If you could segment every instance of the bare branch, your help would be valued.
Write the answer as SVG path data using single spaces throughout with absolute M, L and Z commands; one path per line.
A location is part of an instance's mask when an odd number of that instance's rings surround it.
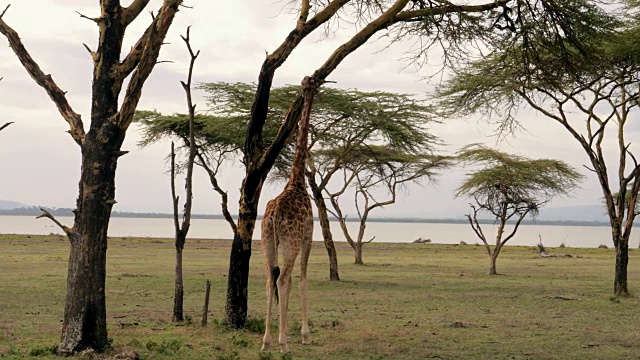
M 2 18 L 8 8 L 8 5 L 0 16 L 0 31 L 8 40 L 11 48 L 25 69 L 29 74 L 47 93 L 58 109 L 60 113 L 70 126 L 69 132 L 74 140 L 81 146 L 84 141 L 85 133 L 80 115 L 73 110 L 66 99 L 66 93 L 59 88 L 50 75 L 45 75 L 44 73 L 30 55 L 24 46 L 17 32 L 6 23 Z
M 140 39 L 142 41 L 145 37 L 144 46 L 138 63 L 128 84 L 125 94 L 123 103 L 117 115 L 119 123 L 126 128 L 130 125 L 136 108 L 140 99 L 143 85 L 153 69 L 158 58 L 161 46 L 163 43 L 167 33 L 182 0 L 165 0 L 163 5 L 159 11 L 158 15 L 152 22 L 148 35 Z
M 99 24 L 99 23 L 101 19 L 99 18 L 92 18 L 85 15 L 77 11 L 75 12 L 82 18 L 87 19 L 96 23 Z
M 0 127 L 0 131 L 1 131 L 10 125 L 14 123 L 15 122 L 10 122 L 6 123 Z
M 148 4 L 151 0 L 134 0 L 129 6 L 123 9 L 122 22 L 123 26 L 126 27 L 134 21 L 144 9 Z
M 155 21 L 152 22 L 141 36 L 137 42 L 130 50 L 129 54 L 125 58 L 119 65 L 118 69 L 119 77 L 121 81 L 130 75 L 135 69 L 139 62 L 146 44 L 148 37 L 155 25 Z
M 216 192 L 220 195 L 222 200 L 221 202 L 222 212 L 225 219 L 228 223 L 232 229 L 234 236 L 236 235 L 238 230 L 235 222 L 228 208 L 228 193 L 221 188 L 217 180 L 217 172 L 208 165 L 201 153 L 198 152 L 197 155 L 200 161 L 198 165 L 205 169 L 209 176 L 211 184 Z
M 96 52 L 92 51 L 87 44 L 83 43 L 84 48 L 88 51 L 91 56 L 94 63 L 96 63 L 98 60 L 98 56 L 97 56 Z
M 190 61 L 188 71 L 187 79 L 186 83 L 181 81 L 186 96 L 187 102 L 189 122 L 189 154 L 187 166 L 187 172 L 185 181 L 186 193 L 186 197 L 181 231 L 185 234 L 188 232 L 190 225 L 193 196 L 193 170 L 196 154 L 194 122 L 195 120 L 195 106 L 192 99 L 191 87 L 193 71 L 196 59 L 199 53 L 194 54 L 190 42 L 190 25 L 187 29 L 187 33 L 186 37 L 182 37 L 185 42 L 190 55 Z
M 11 5 L 9 3 L 0 15 L 0 19 L 2 19 L 2 18 L 8 10 Z
M 459 13 L 464 13 L 483 12 L 505 6 L 508 4 L 509 0 L 501 0 L 479 5 L 457 5 L 447 2 L 443 2 L 441 6 L 425 8 L 417 10 L 403 11 L 395 16 L 397 22 L 402 22 L 419 21 L 430 16 L 456 12 Z
M 72 234 L 72 229 L 66 226 L 61 223 L 49 212 L 43 208 L 39 208 L 42 212 L 43 213 L 35 218 L 37 219 L 45 217 L 50 219 L 51 220 L 59 227 L 64 231 L 66 235 L 68 235 Z
M 302 0 L 302 4 L 299 18 L 297 24 L 297 28 L 300 28 L 304 26 L 307 20 L 311 6 L 310 5 L 310 0 Z
M 176 194 L 175 179 L 176 176 L 175 171 L 176 167 L 175 166 L 175 156 L 176 158 L 175 151 L 174 143 L 172 140 L 171 147 L 170 161 L 171 171 L 171 179 L 170 181 L 172 200 L 173 213 L 174 227 L 177 235 L 180 231 L 180 227 L 178 214 L 179 214 L 178 210 L 179 198 Z

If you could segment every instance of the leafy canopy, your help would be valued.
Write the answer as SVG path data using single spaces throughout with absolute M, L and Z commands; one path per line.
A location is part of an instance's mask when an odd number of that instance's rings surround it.
M 503 208 L 507 204 L 527 204 L 535 210 L 541 205 L 557 195 L 567 195 L 574 190 L 583 176 L 568 164 L 558 160 L 544 159 L 534 160 L 524 157 L 510 154 L 476 144 L 465 146 L 458 154 L 458 159 L 465 164 L 471 164 L 480 167 L 476 171 L 469 173 L 461 185 L 457 188 L 456 196 L 465 196 L 472 197 L 482 206 L 490 211 Z
M 438 141 L 436 137 L 426 131 L 426 126 L 432 119 L 432 109 L 410 95 L 378 91 L 371 92 L 323 87 L 316 98 L 311 117 L 311 147 L 322 151 L 318 157 L 343 156 L 354 148 L 354 154 L 374 151 L 374 147 L 385 147 L 396 154 L 396 158 L 401 155 L 416 156 L 429 153 Z M 205 153 L 212 151 L 241 152 L 244 146 L 247 125 L 249 121 L 251 107 L 255 93 L 255 84 L 218 82 L 203 84 L 199 87 L 206 92 L 208 111 L 196 115 L 195 122 L 196 141 L 200 150 Z M 143 138 L 139 145 L 146 146 L 165 137 L 171 137 L 186 140 L 188 135 L 188 117 L 182 114 L 164 115 L 151 111 L 137 113 L 137 118 L 143 126 Z M 271 89 L 267 121 L 265 128 L 265 148 L 274 138 L 287 110 L 299 92 L 299 86 L 290 85 Z M 283 152 L 276 168 L 279 172 L 288 174 L 289 163 L 293 153 L 293 147 L 291 143 Z M 379 157 L 381 153 L 370 155 Z M 355 148 L 365 146 L 359 150 Z

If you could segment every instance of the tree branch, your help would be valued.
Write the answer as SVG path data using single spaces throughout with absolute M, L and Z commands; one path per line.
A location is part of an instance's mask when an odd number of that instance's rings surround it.
M 75 12 L 82 18 L 87 19 L 98 24 L 100 24 L 99 23 L 101 19 L 99 18 L 92 18 L 81 13 L 77 11 Z
M 198 152 L 197 155 L 200 161 L 200 166 L 205 169 L 205 170 L 209 176 L 210 182 L 215 191 L 221 196 L 221 206 L 223 215 L 225 219 L 229 224 L 235 236 L 238 230 L 235 222 L 228 208 L 228 193 L 221 188 L 217 179 L 217 172 L 212 169 L 207 164 L 204 158 L 200 152 Z
M 176 195 L 175 178 L 176 178 L 175 163 L 175 156 L 176 158 L 175 151 L 174 143 L 172 140 L 171 145 L 170 163 L 171 167 L 171 177 L 170 186 L 171 186 L 172 204 L 173 212 L 174 228 L 177 235 L 180 231 L 179 214 L 178 208 L 179 202 L 179 196 Z
M 39 208 L 42 212 L 42 214 L 36 217 L 36 219 L 43 218 L 45 217 L 50 219 L 51 220 L 59 227 L 64 231 L 67 236 L 68 234 L 68 236 L 72 234 L 72 229 L 66 226 L 61 223 L 49 212 L 43 208 Z
M 441 14 L 457 12 L 458 13 L 463 13 L 482 12 L 506 6 L 510 0 L 500 0 L 492 2 L 478 5 L 457 5 L 445 2 L 440 6 L 416 10 L 404 11 L 395 16 L 397 22 L 404 22 L 423 19 L 423 18 Z
M 134 0 L 129 6 L 123 9 L 122 18 L 122 23 L 125 28 L 134 21 L 144 9 L 148 4 L 151 0 Z
M 183 0 L 165 0 L 157 16 L 153 21 L 138 63 L 128 84 L 125 94 L 123 103 L 117 115 L 119 124 L 125 128 L 128 127 L 133 119 L 133 116 L 141 95 L 143 85 L 153 69 L 157 61 L 161 47 L 171 24 Z
M 302 0 L 302 4 L 299 18 L 297 24 L 297 28 L 302 28 L 305 24 L 307 20 L 311 6 L 310 5 L 310 0 Z
M 6 123 L 0 127 L 0 131 L 1 131 L 10 125 L 14 123 L 15 122 L 8 122 Z
M 69 133 L 78 145 L 82 145 L 85 137 L 85 133 L 80 115 L 73 110 L 66 99 L 66 93 L 59 88 L 50 75 L 45 75 L 39 66 L 30 55 L 23 44 L 17 32 L 6 23 L 2 18 L 9 7 L 8 5 L 0 16 L 0 31 L 8 40 L 11 48 L 25 69 L 38 85 L 44 89 L 57 107 L 60 113 L 70 127 Z

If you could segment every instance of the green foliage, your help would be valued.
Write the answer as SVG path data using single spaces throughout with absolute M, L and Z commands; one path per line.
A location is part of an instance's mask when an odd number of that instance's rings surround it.
M 528 24 L 521 33 L 511 38 L 502 39 L 503 46 L 496 46 L 496 51 L 487 56 L 468 63 L 438 89 L 439 107 L 445 116 L 456 117 L 477 113 L 483 114 L 490 121 L 497 123 L 499 132 L 510 133 L 520 126 L 515 114 L 528 96 L 538 104 L 543 104 L 553 99 L 555 93 L 565 94 L 587 89 L 597 79 L 608 76 L 622 67 L 640 65 L 638 28 L 626 19 L 619 19 L 615 13 L 601 9 L 596 3 L 586 0 L 563 0 L 544 4 L 546 15 L 537 17 L 532 13 L 524 14 L 523 22 Z M 555 18 L 552 22 L 546 21 Z M 557 20 L 560 24 L 554 25 Z
M 383 166 L 398 168 L 403 164 L 408 164 L 422 176 L 431 176 L 437 164 L 444 164 L 443 158 L 430 155 L 434 145 L 439 143 L 438 139 L 427 131 L 426 126 L 433 118 L 431 108 L 411 95 L 378 91 L 368 92 L 322 87 L 317 95 L 311 117 L 310 141 L 311 145 L 310 155 L 319 170 L 338 164 L 342 167 L 360 168 L 365 165 L 369 171 L 381 171 Z M 213 162 L 220 162 L 242 153 L 252 104 L 254 99 L 255 84 L 217 82 L 204 84 L 199 87 L 207 93 L 208 111 L 197 115 L 195 119 L 195 132 L 198 149 Z M 142 111 L 137 113 L 137 120 L 143 126 L 144 136 L 139 145 L 145 146 L 156 142 L 163 138 L 171 138 L 180 140 L 184 149 L 188 144 L 188 116 L 183 114 L 163 115 L 153 111 Z M 288 86 L 272 88 L 262 147 L 267 147 L 275 136 L 286 111 L 299 92 L 299 86 Z M 277 178 L 288 177 L 293 154 L 293 145 L 289 144 L 283 151 L 279 160 L 275 165 Z
M 264 333 L 265 329 L 265 320 L 262 318 L 253 318 L 249 317 L 246 321 L 244 327 L 244 329 L 252 333 Z
M 50 346 L 46 346 L 36 345 L 38 346 L 31 347 L 28 351 L 28 355 L 31 356 L 38 356 L 55 355 L 56 353 L 57 347 L 56 345 Z
M 227 353 L 219 354 L 216 355 L 216 359 L 219 360 L 238 360 L 240 359 L 239 354 L 237 350 L 232 350 Z
M 505 205 L 515 205 L 536 213 L 538 207 L 557 195 L 566 195 L 573 191 L 583 176 L 569 165 L 561 161 L 548 159 L 533 160 L 520 156 L 509 154 L 477 144 L 472 144 L 462 149 L 458 154 L 458 159 L 465 164 L 472 164 L 481 168 L 469 174 L 457 190 L 456 196 L 466 196 L 474 198 L 479 205 L 493 213 L 500 214 Z
M 368 92 L 322 87 L 316 98 L 312 114 L 312 133 L 323 148 L 330 147 L 356 131 L 365 132 L 364 137 L 385 140 L 395 148 L 410 151 L 424 148 L 434 141 L 435 137 L 425 132 L 421 127 L 432 119 L 431 108 L 423 104 L 409 95 L 378 91 Z M 208 111 L 197 115 L 195 121 L 195 129 L 198 145 L 206 149 L 217 149 L 222 148 L 229 151 L 240 151 L 243 147 L 252 103 L 255 95 L 255 84 L 217 82 L 203 84 L 199 87 L 206 92 Z M 188 132 L 188 118 L 186 114 L 163 115 L 154 111 L 139 111 L 136 115 L 136 120 L 144 126 L 144 135 L 140 145 L 145 146 L 167 137 L 187 140 Z M 274 137 L 286 111 L 299 92 L 299 86 L 288 85 L 271 89 L 265 136 L 265 148 Z
M 230 342 L 234 347 L 238 347 L 245 348 L 249 346 L 250 342 L 246 335 L 240 332 L 236 332 L 232 337 L 230 340 Z
M 179 351 L 183 345 L 183 341 L 180 339 L 174 338 L 176 339 L 169 339 L 163 340 L 159 343 L 153 340 L 147 341 L 145 348 L 152 352 L 156 352 L 160 354 L 170 354 Z

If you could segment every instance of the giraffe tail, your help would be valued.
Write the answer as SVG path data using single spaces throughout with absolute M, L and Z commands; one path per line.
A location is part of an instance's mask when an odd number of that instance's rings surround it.
M 276 301 L 276 305 L 279 301 L 279 298 L 277 285 L 277 281 L 279 277 L 280 273 L 280 270 L 278 266 L 275 266 L 271 271 L 272 282 Z

